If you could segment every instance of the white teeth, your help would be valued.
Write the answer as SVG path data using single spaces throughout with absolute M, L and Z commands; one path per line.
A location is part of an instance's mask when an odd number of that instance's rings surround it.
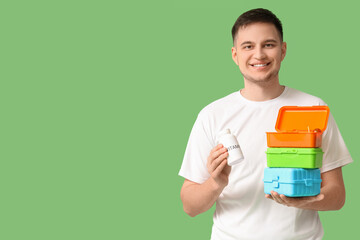
M 258 67 L 262 67 L 268 65 L 266 64 L 257 64 L 252 66 Z

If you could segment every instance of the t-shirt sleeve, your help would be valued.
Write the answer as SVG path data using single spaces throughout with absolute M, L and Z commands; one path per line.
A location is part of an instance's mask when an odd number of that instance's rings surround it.
M 323 164 L 320 172 L 326 172 L 339 167 L 345 166 L 353 161 L 349 152 L 342 137 L 337 125 L 331 113 L 330 112 L 327 127 L 323 134 L 322 143 L 322 149 L 324 153 L 323 158 Z
M 210 176 L 206 167 L 208 157 L 210 152 L 215 145 L 210 132 L 209 120 L 206 116 L 202 110 L 199 114 L 193 126 L 188 142 L 185 152 L 181 168 L 179 172 L 179 175 L 189 180 L 200 184 L 206 181 Z

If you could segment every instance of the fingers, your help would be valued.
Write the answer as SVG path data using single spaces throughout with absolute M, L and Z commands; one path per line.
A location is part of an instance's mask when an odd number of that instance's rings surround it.
M 324 194 L 320 194 L 316 196 L 316 201 L 320 201 L 324 199 L 325 195 L 324 197 Z
M 228 153 L 226 152 L 222 154 L 210 164 L 209 169 L 210 173 L 213 173 L 222 163 L 223 165 L 224 159 L 226 163 L 227 161 L 226 157 L 227 159 Z M 226 164 L 221 168 L 223 169 L 226 165 Z
M 265 194 L 265 197 L 269 199 L 273 200 L 272 196 L 269 194 Z
M 227 161 L 228 153 L 226 148 L 221 144 L 219 144 L 211 150 L 209 155 L 208 158 L 207 165 L 208 171 L 211 176 L 211 178 L 215 181 L 217 185 L 221 187 L 225 187 L 228 183 L 228 179 L 231 169 L 230 165 L 228 167 Z
M 209 156 L 208 159 L 208 164 L 207 162 L 209 172 L 211 173 L 215 171 L 220 164 L 227 158 L 228 154 L 227 149 L 220 144 L 219 144 L 211 151 Z
M 208 158 L 208 160 L 210 163 L 210 164 L 222 154 L 228 151 L 227 150 L 222 144 L 220 144 L 216 146 L 216 147 L 212 149 Z
M 271 191 L 271 195 L 274 201 L 275 201 L 280 204 L 287 205 L 286 202 L 286 198 L 287 198 L 286 196 L 282 194 L 283 195 L 280 195 L 276 192 L 275 191 Z
M 277 201 L 275 202 L 280 203 L 281 199 L 279 201 L 278 196 L 279 194 L 273 191 L 271 191 L 271 194 L 265 194 L 265 197 L 272 200 Z
M 324 199 L 324 195 L 322 194 L 316 195 L 318 196 L 302 197 L 288 197 L 282 194 L 278 194 L 277 192 L 273 191 L 271 191 L 271 194 L 266 194 L 265 197 L 273 200 L 280 204 L 291 207 L 301 207 L 313 202 L 320 201 Z
M 294 199 L 285 196 L 284 194 L 278 194 L 277 192 L 273 191 L 271 191 L 270 199 L 274 200 L 275 201 L 280 204 L 287 206 L 291 206 L 291 201 Z
M 223 145 L 221 144 L 219 144 L 213 148 L 210 152 L 210 156 L 211 155 L 215 152 L 223 147 Z
M 215 176 L 218 176 L 223 170 L 227 165 L 227 159 L 225 159 L 225 161 L 224 159 L 213 172 L 212 174 Z

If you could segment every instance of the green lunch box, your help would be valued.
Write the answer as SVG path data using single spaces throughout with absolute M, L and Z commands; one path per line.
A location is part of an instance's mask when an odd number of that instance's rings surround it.
M 296 168 L 322 168 L 322 162 L 323 152 L 321 148 L 268 148 L 266 152 L 267 158 L 267 167 L 275 167 Z

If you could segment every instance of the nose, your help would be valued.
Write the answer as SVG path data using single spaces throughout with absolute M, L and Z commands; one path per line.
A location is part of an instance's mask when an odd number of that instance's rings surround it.
M 255 50 L 254 57 L 257 59 L 263 59 L 267 56 L 266 55 L 263 48 L 261 47 L 257 47 Z

